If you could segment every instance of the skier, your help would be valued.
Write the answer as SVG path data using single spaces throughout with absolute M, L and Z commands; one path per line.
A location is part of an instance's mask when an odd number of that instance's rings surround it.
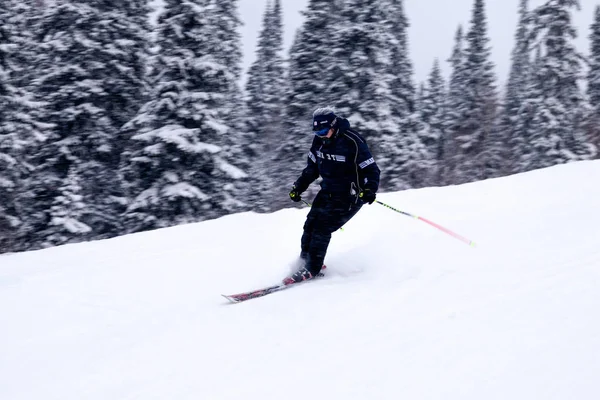
M 283 280 L 286 285 L 315 277 L 321 271 L 332 233 L 338 230 L 358 212 L 364 203 L 372 204 L 375 200 L 380 178 L 380 170 L 371 154 L 364 138 L 350 127 L 349 121 L 336 115 L 332 107 L 323 107 L 314 111 L 312 128 L 315 135 L 308 155 L 307 166 L 293 185 L 289 195 L 294 202 L 301 202 L 301 195 L 311 183 L 321 176 L 320 190 L 314 200 L 310 211 L 307 216 L 301 241 L 301 249 L 300 260 L 303 265 L 297 272 Z

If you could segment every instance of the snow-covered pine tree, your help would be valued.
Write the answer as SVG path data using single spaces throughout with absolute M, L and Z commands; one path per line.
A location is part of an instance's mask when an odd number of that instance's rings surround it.
M 447 185 L 454 183 L 454 178 L 459 151 L 458 144 L 456 138 L 462 129 L 462 116 L 466 111 L 466 105 L 463 91 L 466 84 L 465 57 L 464 56 L 464 41 L 463 28 L 459 25 L 456 32 L 454 46 L 450 57 L 448 60 L 451 66 L 451 74 L 449 83 L 448 94 L 446 101 L 446 111 L 444 121 L 443 149 L 442 154 L 441 176 L 442 184 Z
M 212 1 L 212 12 L 210 12 L 212 22 L 215 23 L 217 28 L 213 39 L 221 61 L 235 78 L 236 86 L 237 80 L 241 77 L 242 69 L 241 60 L 243 56 L 241 44 L 241 35 L 239 29 L 242 24 L 239 16 L 238 7 L 238 0 Z M 239 94 L 234 92 L 237 88 L 233 88 L 234 94 Z
M 35 168 L 34 189 L 36 194 L 35 229 L 39 242 L 42 238 L 38 235 L 51 235 L 60 228 L 50 222 L 54 220 L 52 204 L 60 193 L 61 182 L 73 171 L 81 183 L 81 194 L 87 208 L 81 213 L 82 223 L 92 229 L 73 231 L 71 241 L 105 238 L 122 233 L 119 212 L 124 202 L 117 174 L 123 141 L 120 132 L 121 126 L 134 115 L 143 100 L 144 86 L 144 51 L 148 30 L 139 13 L 147 14 L 145 2 L 116 3 L 76 0 L 57 0 L 45 4 L 35 27 L 36 40 L 39 44 L 36 62 L 39 71 L 45 71 L 36 77 L 33 87 L 37 99 L 45 99 L 51 106 L 44 110 L 44 120 L 54 124 L 56 129 L 50 130 L 48 140 L 32 160 Z
M 380 138 L 374 140 L 374 152 L 383 155 L 381 166 L 383 179 L 382 186 L 385 191 L 427 186 L 431 181 L 431 174 L 435 161 L 424 142 L 429 136 L 428 130 L 422 123 L 419 110 L 415 108 L 416 93 L 413 78 L 413 67 L 409 56 L 408 41 L 409 22 L 404 10 L 404 0 L 387 0 L 378 3 L 381 29 L 381 39 L 384 49 L 389 49 L 389 53 L 380 50 L 378 55 L 383 61 L 384 71 L 380 72 L 375 92 L 385 94 L 379 102 L 379 109 L 375 118 L 380 121 Z M 386 152 L 394 154 L 387 167 L 385 161 L 388 157 Z M 389 56 L 389 62 L 385 61 Z
M 584 57 L 577 51 L 574 41 L 577 35 L 572 20 L 571 9 L 579 9 L 579 0 L 549 0 L 532 12 L 533 19 L 531 41 L 541 49 L 539 65 L 533 72 L 537 81 L 541 86 L 541 96 L 537 100 L 538 105 L 534 119 L 537 125 L 529 142 L 533 149 L 533 157 L 526 169 L 535 169 L 592 157 L 595 153 L 594 147 L 586 141 L 583 121 L 586 110 L 586 102 L 579 84 L 582 75 Z
M 591 103 L 594 107 L 600 116 L 600 5 L 598 5 L 595 10 L 594 21 L 591 27 L 591 32 L 589 36 L 590 42 L 590 51 L 589 62 L 590 66 L 588 74 L 588 79 L 587 92 Z
M 92 228 L 83 222 L 85 215 L 88 211 L 89 207 L 85 202 L 79 177 L 77 168 L 70 168 L 66 178 L 61 181 L 61 185 L 57 189 L 57 194 L 52 200 L 50 212 L 51 218 L 45 231 L 41 247 L 49 247 L 66 244 L 72 241 L 74 236 L 85 236 L 91 232 Z
M 441 71 L 439 60 L 436 58 L 433 65 L 427 81 L 424 86 L 423 96 L 421 96 L 420 111 L 423 121 L 430 125 L 434 125 L 437 129 L 441 131 L 443 127 L 443 123 L 442 119 L 443 115 L 446 96 L 446 84 Z
M 340 19 L 339 27 L 330 34 L 334 41 L 329 51 L 335 60 L 334 64 L 327 65 L 327 86 L 332 89 L 335 99 L 332 104 L 338 113 L 349 118 L 353 128 L 358 130 L 368 141 L 382 171 L 382 181 L 379 188 L 389 186 L 390 175 L 386 173 L 388 167 L 392 165 L 391 157 L 392 149 L 387 148 L 389 154 L 385 154 L 380 150 L 384 148 L 382 126 L 383 118 L 378 117 L 386 114 L 390 120 L 391 78 L 390 72 L 391 50 L 387 45 L 393 41 L 388 29 L 382 29 L 382 19 L 379 7 L 376 1 L 369 0 L 365 1 L 349 0 L 342 3 L 342 7 L 339 13 Z M 391 132 L 384 137 L 390 141 L 392 137 Z
M 300 123 L 304 126 L 310 126 L 313 110 L 328 103 L 337 97 L 337 93 L 332 93 L 327 84 L 327 70 L 334 59 L 331 55 L 334 31 L 338 29 L 338 17 L 337 2 L 329 0 L 309 0 L 307 9 L 301 13 L 306 19 L 297 33 L 293 47 L 289 54 L 289 65 L 288 78 L 289 92 L 286 97 L 287 109 L 287 116 L 292 124 Z M 295 132 L 307 132 L 305 128 L 300 128 Z
M 400 121 L 406 119 L 415 109 L 414 105 L 415 97 L 415 88 L 413 80 L 413 66 L 409 55 L 408 40 L 408 29 L 410 25 L 404 10 L 404 0 L 388 0 L 389 4 L 382 2 L 379 3 L 382 21 L 383 26 L 389 30 L 390 46 L 391 51 L 390 72 L 392 80 L 390 84 L 390 89 L 392 97 L 391 113 Z
M 285 129 L 278 141 L 280 145 L 276 152 L 276 161 L 273 167 L 273 196 L 277 199 L 272 202 L 274 208 L 290 204 L 287 194 L 292 184 L 306 165 L 307 152 L 313 139 L 311 122 L 313 113 L 316 108 L 331 104 L 339 92 L 329 85 L 330 68 L 338 63 L 333 56 L 333 33 L 342 27 L 339 18 L 338 2 L 330 0 L 309 0 L 306 10 L 302 12 L 305 19 L 303 24 L 297 31 L 287 59 L 286 92 L 282 103 L 285 107 Z M 310 196 L 314 188 L 306 195 Z
M 506 88 L 506 93 L 504 103 L 504 112 L 506 117 L 511 118 L 516 115 L 521 105 L 522 99 L 522 93 L 529 73 L 530 65 L 529 28 L 529 15 L 528 6 L 529 0 L 521 0 L 519 10 L 519 20 L 515 36 L 515 43 L 512 51 L 511 58 L 512 63 Z
M 497 121 L 492 121 L 490 131 L 484 138 L 482 144 L 482 150 L 478 157 L 479 161 L 478 166 L 480 173 L 480 179 L 485 179 L 499 177 L 505 175 L 507 161 L 506 160 L 508 138 L 506 136 L 506 132 L 500 129 Z
M 216 144 L 222 148 L 217 158 L 220 168 L 216 170 L 214 176 L 217 182 L 222 182 L 225 189 L 223 194 L 225 200 L 222 205 L 226 213 L 246 211 L 254 208 L 255 199 L 253 195 L 257 191 L 258 179 L 251 171 L 253 162 L 251 146 L 253 142 L 252 134 L 246 130 L 245 119 L 247 113 L 240 82 L 242 67 L 241 62 L 243 54 L 239 28 L 242 24 L 238 12 L 238 0 L 212 0 L 212 6 L 210 16 L 210 24 L 215 26 L 215 37 L 211 39 L 215 46 L 213 53 L 215 57 L 228 71 L 228 82 L 229 88 L 224 95 L 224 99 L 219 108 L 219 116 L 225 123 L 228 129 L 227 133 L 219 136 L 219 140 Z
M 148 64 L 149 54 L 151 29 L 148 17 L 149 7 L 147 0 L 127 0 L 122 2 L 114 3 L 108 2 L 108 6 L 99 1 L 98 9 L 103 16 L 116 18 L 107 28 L 105 32 L 107 43 L 114 42 L 108 45 L 105 52 L 113 54 L 112 64 L 111 68 L 113 73 L 107 85 L 108 94 L 113 101 L 109 109 L 109 114 L 115 125 L 120 128 L 133 118 L 145 102 L 148 94 L 146 68 Z M 122 152 L 124 139 L 121 137 L 116 147 L 118 154 Z
M 424 185 L 430 186 L 442 184 L 441 179 L 440 172 L 443 161 L 444 139 L 443 135 L 445 122 L 446 84 L 441 72 L 439 62 L 436 58 L 427 82 L 423 87 L 423 91 L 420 102 L 420 106 L 417 110 L 420 116 L 421 124 L 422 128 L 420 134 L 423 142 L 427 149 L 428 157 L 430 161 L 429 171 Z
M 517 117 L 525 98 L 525 93 L 528 83 L 530 71 L 529 18 L 528 6 L 529 0 L 521 0 L 519 10 L 519 20 L 515 36 L 515 44 L 512 51 L 511 60 L 512 63 L 507 83 L 502 112 L 498 127 L 500 135 L 506 139 L 506 146 L 502 154 L 505 161 L 503 169 L 505 173 L 518 173 L 517 166 L 520 159 L 514 156 L 524 151 L 518 148 L 526 144 L 522 138 L 527 133 L 517 131 Z
M 470 23 L 470 28 L 466 36 L 466 46 L 464 50 L 464 80 L 465 85 L 462 90 L 464 101 L 458 129 L 453 132 L 453 139 L 456 143 L 457 152 L 453 155 L 455 159 L 453 163 L 456 168 L 452 178 L 453 183 L 463 183 L 488 178 L 489 172 L 485 165 L 490 157 L 489 153 L 499 150 L 483 147 L 491 142 L 497 143 L 499 140 L 490 140 L 488 136 L 493 135 L 497 108 L 495 78 L 493 71 L 494 65 L 491 60 L 491 52 L 487 30 L 487 24 L 484 5 L 484 0 L 475 0 Z
M 600 149 L 600 5 L 595 8 L 594 23 L 591 25 L 590 44 L 589 69 L 587 77 L 587 93 L 591 108 L 588 118 L 586 131 L 590 141 L 598 149 Z
M 174 0 L 166 0 L 163 13 L 159 16 L 156 43 L 160 47 L 154 60 L 151 97 L 134 119 L 127 124 L 126 131 L 131 133 L 127 162 L 122 169 L 131 201 L 126 214 L 127 230 L 133 232 L 210 219 L 241 209 L 243 205 L 238 201 L 247 193 L 240 193 L 237 183 L 248 175 L 229 161 L 228 135 L 236 135 L 229 119 L 235 113 L 230 102 L 238 74 L 237 64 L 229 56 L 236 49 L 235 43 L 224 42 L 222 28 L 234 33 L 237 19 L 225 16 L 216 0 L 197 0 L 182 2 Z
M 425 82 L 420 82 L 419 85 L 418 90 L 415 97 L 415 101 L 414 104 L 415 110 L 421 110 L 422 106 L 422 101 L 426 95 L 426 91 Z
M 231 140 L 231 146 L 236 147 L 227 149 L 237 160 L 247 168 L 249 153 L 247 149 L 250 139 L 246 139 L 247 134 L 244 130 L 244 119 L 246 115 L 245 103 L 239 83 L 242 71 L 241 60 L 243 56 L 239 29 L 242 24 L 239 16 L 238 5 L 238 0 L 214 1 L 214 6 L 212 14 L 214 23 L 217 24 L 215 42 L 219 43 L 217 55 L 233 77 L 229 82 L 231 87 L 227 94 L 230 98 L 226 101 L 229 106 L 223 110 L 228 112 L 226 118 L 233 131 L 225 137 Z
M 255 195 L 253 201 L 255 210 L 267 211 L 271 209 L 273 202 L 277 200 L 276 195 L 278 191 L 273 188 L 273 174 L 276 162 L 276 151 L 286 128 L 285 119 L 285 109 L 283 105 L 285 90 L 284 61 L 282 53 L 283 49 L 283 29 L 281 4 L 280 0 L 276 0 L 273 5 L 268 1 L 264 16 L 256 53 L 256 59 L 249 70 L 246 88 L 247 98 L 247 129 L 254 139 L 252 145 L 254 162 L 252 175 L 260 178 L 260 182 L 254 191 Z
M 264 10 L 261 29 L 259 33 L 258 42 L 256 50 L 256 58 L 248 70 L 245 90 L 248 113 L 247 123 L 251 131 L 255 132 L 260 129 L 261 116 L 264 117 L 265 97 L 266 85 L 268 85 L 266 74 L 267 65 L 269 61 L 266 57 L 267 54 L 273 55 L 279 49 L 271 48 L 274 39 L 273 35 L 273 29 L 271 22 L 273 12 L 271 2 L 268 1 Z
M 384 20 L 382 11 L 377 1 L 348 0 L 342 3 L 340 27 L 330 34 L 335 39 L 330 51 L 336 63 L 328 66 L 328 83 L 335 97 L 332 103 L 341 114 L 350 117 L 353 126 L 369 140 L 375 141 L 377 137 L 382 135 L 381 125 L 385 117 L 390 120 L 391 112 L 391 81 L 393 77 L 391 73 L 391 60 L 392 50 L 388 45 L 396 44 L 389 28 L 383 26 Z M 373 153 L 380 153 L 377 149 L 373 148 Z
M 532 166 L 536 159 L 536 155 L 531 142 L 540 123 L 538 110 L 542 105 L 539 100 L 543 97 L 543 83 L 538 75 L 532 72 L 542 67 L 541 52 L 541 46 L 537 45 L 535 48 L 535 56 L 531 64 L 530 73 L 527 75 L 522 94 L 523 97 L 521 106 L 518 111 L 514 121 L 514 130 L 515 134 L 511 141 L 510 145 L 514 152 L 511 156 L 512 173 L 515 173 L 528 171 L 533 168 Z
M 373 153 L 382 171 L 381 190 L 398 190 L 416 186 L 422 180 L 421 169 L 425 154 L 425 149 L 418 135 L 418 119 L 413 113 L 415 92 L 412 80 L 412 68 L 408 55 L 406 32 L 408 25 L 401 1 L 367 1 L 351 0 L 341 4 L 339 15 L 340 21 L 331 32 L 333 43 L 329 52 L 335 62 L 327 64 L 326 82 L 331 94 L 336 95 L 331 103 L 340 114 L 349 118 L 354 128 L 361 132 L 370 144 Z
M 32 95 L 27 91 L 28 82 L 31 78 L 31 44 L 29 40 L 31 33 L 29 23 L 30 11 L 28 3 L 13 0 L 0 2 L 0 253 L 7 251 L 18 251 L 26 249 L 28 245 L 28 220 L 30 213 L 28 207 L 32 204 L 27 187 L 32 167 L 27 161 L 44 138 L 44 130 L 53 127 L 48 124 L 41 123 L 36 120 L 35 110 L 44 104 L 32 102 Z
M 11 238 L 20 222 L 16 212 L 15 193 L 19 178 L 18 155 L 20 144 L 18 139 L 14 134 L 8 120 L 13 112 L 14 91 L 9 80 L 10 71 L 9 62 L 9 52 L 14 51 L 15 46 L 10 37 L 10 16 L 5 3 L 0 3 L 0 253 L 11 251 L 13 244 Z

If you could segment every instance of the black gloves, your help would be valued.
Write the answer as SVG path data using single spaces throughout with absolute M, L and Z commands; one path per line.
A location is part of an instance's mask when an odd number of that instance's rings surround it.
M 372 190 L 367 188 L 362 190 L 359 194 L 359 198 L 365 203 L 372 204 L 376 198 L 376 194 Z M 289 196 L 292 201 L 297 202 L 301 201 L 301 191 L 294 185 L 289 193 Z
M 369 189 L 363 189 L 359 194 L 359 198 L 364 202 L 370 204 L 374 202 L 376 198 L 376 193 Z
M 289 196 L 292 201 L 297 202 L 301 201 L 301 192 L 297 189 L 295 185 L 293 187 L 292 185 L 292 190 L 290 191 Z

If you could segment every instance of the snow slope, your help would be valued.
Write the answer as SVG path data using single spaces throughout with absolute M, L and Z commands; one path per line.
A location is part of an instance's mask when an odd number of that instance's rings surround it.
M 239 214 L 212 221 L 107 240 L 0 257 L 0 400 L 216 399 L 474 399 L 600 399 L 600 185 L 600 161 L 569 164 L 505 178 L 464 185 L 379 195 L 383 202 L 430 219 L 478 242 L 474 249 L 427 225 L 377 205 L 366 206 L 341 232 L 336 232 L 330 247 L 327 276 L 319 281 L 233 306 L 220 296 L 278 282 L 287 272 L 297 251 L 306 210 L 289 209 L 269 215 Z

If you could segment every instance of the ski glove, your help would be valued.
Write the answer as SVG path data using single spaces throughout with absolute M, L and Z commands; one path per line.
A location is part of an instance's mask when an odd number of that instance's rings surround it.
M 295 185 L 292 188 L 292 189 L 289 194 L 290 199 L 295 202 L 297 202 L 301 201 L 301 192 L 297 189 Z
M 376 193 L 369 189 L 364 189 L 359 193 L 359 197 L 362 201 L 366 203 L 371 204 L 375 201 L 376 197 Z

